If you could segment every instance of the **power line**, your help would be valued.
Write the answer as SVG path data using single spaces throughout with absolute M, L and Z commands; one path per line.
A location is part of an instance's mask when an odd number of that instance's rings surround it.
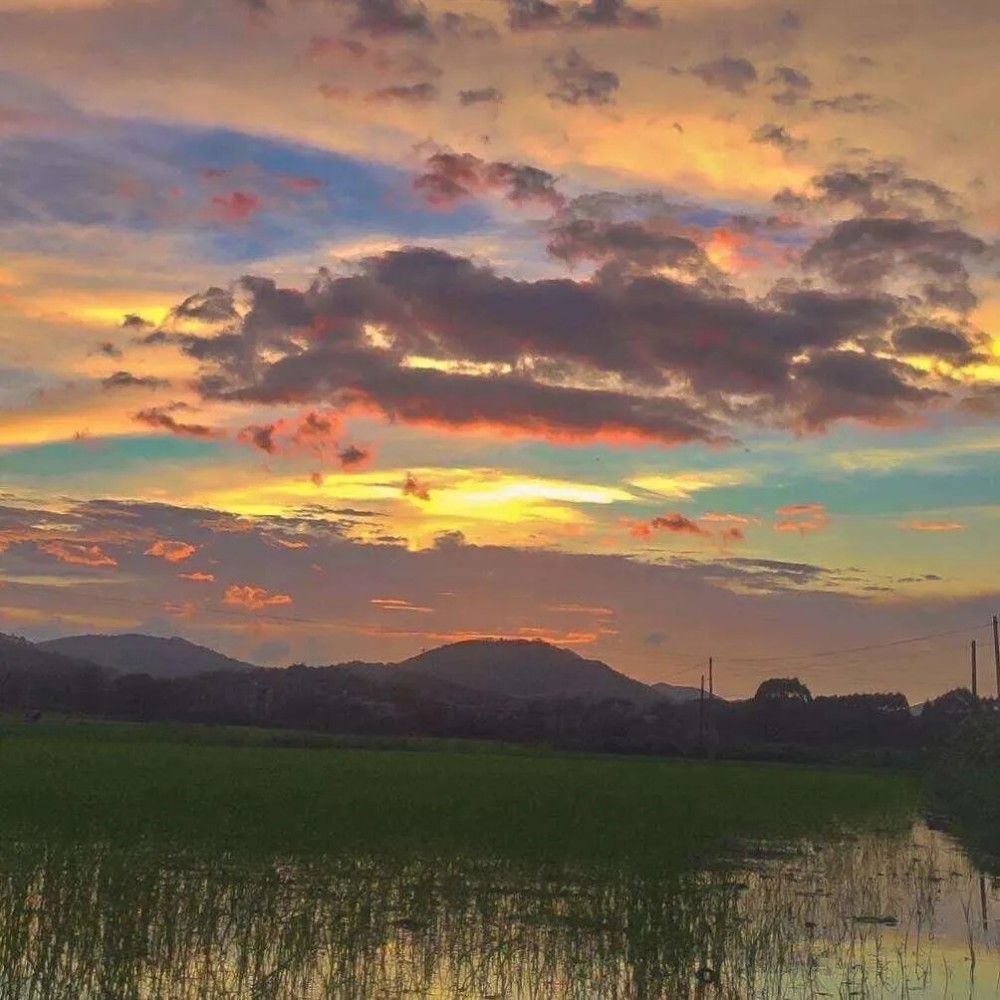
M 991 627 L 990 623 L 983 623 L 978 625 L 922 635 L 903 638 L 880 643 L 872 643 L 859 646 L 801 654 L 790 654 L 782 656 L 756 657 L 717 657 L 727 662 L 752 664 L 756 663 L 783 662 L 812 659 L 851 654 L 894 647 L 946 637 L 977 632 Z

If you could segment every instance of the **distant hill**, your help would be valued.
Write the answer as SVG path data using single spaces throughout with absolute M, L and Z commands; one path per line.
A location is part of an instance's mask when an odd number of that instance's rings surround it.
M 619 698 L 639 703 L 656 700 L 658 695 L 646 685 L 614 670 L 603 662 L 582 657 L 573 651 L 557 647 L 540 640 L 471 640 L 443 646 L 420 654 L 387 669 L 399 674 L 419 674 L 499 696 L 522 698 Z
M 669 701 L 681 703 L 699 700 L 701 696 L 700 688 L 695 687 L 674 685 L 664 682 L 656 682 L 649 686 Z M 718 700 L 718 696 L 713 696 Z
M 224 670 L 249 670 L 257 667 L 178 637 L 165 638 L 139 634 L 85 635 L 65 637 L 37 643 L 35 648 L 73 658 L 87 660 L 121 673 L 145 673 L 154 677 L 167 679 L 191 676 L 201 673 Z

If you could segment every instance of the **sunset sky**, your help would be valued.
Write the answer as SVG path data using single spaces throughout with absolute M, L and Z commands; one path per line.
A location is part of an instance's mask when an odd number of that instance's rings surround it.
M 1000 121 L 996 89 L 1000 10 L 994 0 L 786 0 L 668 0 L 657 5 L 617 0 L 0 0 L 0 630 L 38 638 L 89 631 L 177 634 L 259 663 L 395 660 L 446 641 L 482 635 L 548 639 L 646 680 L 696 684 L 706 656 L 715 655 L 723 694 L 748 694 L 764 676 L 795 673 L 816 691 L 901 690 L 914 700 L 966 682 L 969 639 L 978 638 L 992 693 L 990 615 L 1000 610 Z M 882 645 L 946 631 L 928 642 Z

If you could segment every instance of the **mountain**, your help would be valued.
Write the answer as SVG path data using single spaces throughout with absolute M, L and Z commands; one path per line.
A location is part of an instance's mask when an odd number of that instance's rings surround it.
M 144 673 L 163 679 L 184 677 L 212 671 L 257 669 L 252 665 L 226 656 L 215 651 L 178 637 L 163 638 L 139 634 L 85 635 L 65 637 L 36 643 L 37 649 L 77 659 L 87 660 L 122 673 Z
M 66 655 L 57 650 L 46 650 L 20 637 L 0 633 L 0 670 L 63 673 L 77 671 L 83 668 L 94 668 L 97 664 Z
M 695 687 L 674 685 L 664 682 L 656 682 L 649 686 L 667 700 L 677 703 L 696 701 L 701 697 L 700 688 Z M 713 696 L 717 701 L 720 696 Z
M 572 651 L 551 645 L 541 640 L 470 640 L 435 648 L 406 660 L 389 669 L 399 674 L 418 674 L 499 696 L 523 698 L 555 698 L 560 697 L 597 699 L 620 698 L 640 704 L 657 700 L 657 694 L 646 685 L 614 670 L 603 662 L 585 658 Z

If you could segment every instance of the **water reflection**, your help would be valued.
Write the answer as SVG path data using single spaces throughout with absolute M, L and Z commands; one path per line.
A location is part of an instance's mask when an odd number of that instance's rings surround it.
M 883 997 L 972 998 L 1000 996 L 999 885 L 979 876 L 951 841 L 921 825 L 907 835 L 870 833 L 827 843 L 732 846 L 729 856 L 696 873 L 654 877 L 611 870 L 529 870 L 504 861 L 364 858 L 278 860 L 269 864 L 93 846 L 70 851 L 24 845 L 0 851 L 0 998 L 146 998 L 303 997 L 370 998 L 704 998 Z

